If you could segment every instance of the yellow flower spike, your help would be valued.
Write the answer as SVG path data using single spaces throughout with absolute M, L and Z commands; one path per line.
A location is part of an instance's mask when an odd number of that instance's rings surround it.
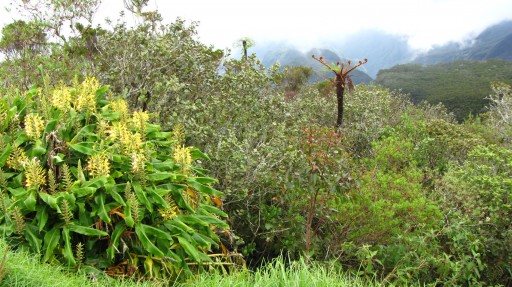
M 175 141 L 173 145 L 176 147 L 179 146 L 183 145 L 185 142 L 185 129 L 183 124 L 181 123 L 179 123 L 174 126 L 172 133 L 174 141 Z
M 170 220 L 174 219 L 177 215 L 179 211 L 179 209 L 177 205 L 174 201 L 168 203 L 169 205 L 170 206 L 164 209 L 158 209 L 159 212 L 163 219 L 164 218 L 166 220 Z
M 69 111 L 71 107 L 71 95 L 70 91 L 67 87 L 63 86 L 61 86 L 53 91 L 51 101 L 52 106 L 53 106 L 62 111 L 65 112 Z
M 122 120 L 126 119 L 126 118 L 128 114 L 128 107 L 126 101 L 122 99 L 118 99 L 110 104 L 110 108 L 111 108 L 113 112 L 115 112 L 119 113 Z
M 88 77 L 78 86 L 76 98 L 74 102 L 74 106 L 77 111 L 85 110 L 94 111 L 96 108 L 96 92 L 100 86 L 100 85 L 97 79 L 93 77 Z
M 176 147 L 174 151 L 174 155 L 173 157 L 176 163 L 177 163 L 181 166 L 182 172 L 183 174 L 187 174 L 189 172 L 191 163 L 192 162 L 191 155 L 190 147 L 186 147 L 182 146 L 183 147 Z
M 28 189 L 29 188 L 39 189 L 40 186 L 45 184 L 46 182 L 46 173 L 37 158 L 34 158 L 26 164 L 25 169 L 25 185 Z
M 34 140 L 39 139 L 42 135 L 43 131 L 45 127 L 45 123 L 42 117 L 38 115 L 32 114 L 28 114 L 25 118 L 25 131 L 27 135 L 29 138 Z
M 7 163 L 8 166 L 13 169 L 18 170 L 22 170 L 24 167 L 28 162 L 28 158 L 23 149 L 17 146 L 15 146 L 11 151 L 8 158 Z
M 134 127 L 138 130 L 143 130 L 145 126 L 149 119 L 149 115 L 148 113 L 144 111 L 139 111 L 141 112 L 135 112 L 133 115 L 133 119 Z
M 144 170 L 145 164 L 146 159 L 144 154 L 140 153 L 132 153 L 131 155 L 132 163 L 131 161 L 132 166 L 132 170 L 134 173 L 138 173 Z
M 102 153 L 96 153 L 98 154 L 91 155 L 89 158 L 87 168 L 91 177 L 101 176 L 103 175 L 105 176 L 109 176 L 110 172 L 110 166 L 109 161 L 106 155 Z

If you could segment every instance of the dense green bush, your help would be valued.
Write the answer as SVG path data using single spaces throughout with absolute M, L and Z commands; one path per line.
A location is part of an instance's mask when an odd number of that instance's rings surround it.
M 506 84 L 500 83 L 496 83 L 492 86 L 493 92 L 488 98 L 490 102 L 488 115 L 490 124 L 492 128 L 496 129 L 499 134 L 500 141 L 510 147 L 512 143 L 512 86 Z
M 512 271 L 510 267 L 512 263 L 512 257 L 508 251 L 512 243 L 511 229 L 512 225 L 512 151 L 496 146 L 479 146 L 469 153 L 468 158 L 464 163 L 453 167 L 437 185 L 440 203 L 450 221 L 467 223 L 465 228 L 475 235 L 477 240 L 482 241 L 484 248 L 482 252 L 482 261 L 487 267 L 482 274 L 484 278 L 490 282 L 510 282 Z
M 197 159 L 208 160 L 198 149 L 184 146 L 179 130 L 174 133 L 161 131 L 160 126 L 149 123 L 149 114 L 139 111 L 130 113 L 124 100 L 105 101 L 108 86 L 102 86 L 93 78 L 87 78 L 81 83 L 77 83 L 74 88 L 59 86 L 52 90 L 34 88 L 23 94 L 2 98 L 0 113 L 3 118 L 0 137 L 1 150 L 0 161 L 0 175 L 1 207 L 0 226 L 10 245 L 40 253 L 43 261 L 59 262 L 67 266 L 87 270 L 102 269 L 112 276 L 127 276 L 135 273 L 139 276 L 172 279 L 190 275 L 192 271 L 202 269 L 226 254 L 208 256 L 220 245 L 219 233 L 230 228 L 224 221 L 226 214 L 215 206 L 213 199 L 222 194 L 210 186 L 217 180 L 205 176 L 202 170 L 194 167 L 192 161 Z
M 113 91 L 124 96 L 131 107 L 159 113 L 159 123 L 168 127 L 172 117 L 183 116 L 176 107 L 180 101 L 185 101 L 189 104 L 202 101 L 210 94 L 218 94 L 218 68 L 224 56 L 223 51 L 214 49 L 201 43 L 194 38 L 197 33 L 195 23 L 188 25 L 182 20 L 178 20 L 170 25 L 159 25 L 155 27 L 149 23 L 130 28 L 123 24 L 118 24 L 101 35 L 97 36 L 97 48 L 100 52 L 94 55 L 93 61 L 96 65 L 90 70 L 101 80 L 110 83 Z

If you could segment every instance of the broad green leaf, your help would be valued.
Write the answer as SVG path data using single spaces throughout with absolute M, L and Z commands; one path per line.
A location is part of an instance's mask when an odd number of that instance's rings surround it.
M 159 188 L 158 187 L 154 189 L 153 188 L 153 192 L 157 194 L 158 195 L 163 198 L 166 195 L 170 192 L 171 192 L 171 190 Z
M 199 252 L 192 244 L 182 237 L 180 236 L 177 237 L 180 244 L 188 255 L 195 261 L 197 262 L 201 262 L 202 261 L 200 257 Z
M 153 173 L 148 175 L 148 179 L 151 181 L 161 181 L 165 180 L 172 181 L 180 181 L 186 178 L 186 176 L 179 174 L 163 172 L 159 172 L 157 173 Z
M 213 183 L 217 183 L 218 181 L 217 179 L 209 177 L 194 177 L 193 180 L 201 184 L 205 184 L 204 185 Z
M 108 236 L 108 233 L 94 228 L 78 225 L 72 223 L 66 226 L 69 230 L 83 235 L 92 236 Z
M 116 191 L 111 188 L 112 189 L 106 189 L 108 194 L 112 197 L 115 201 L 123 206 L 126 206 L 126 204 L 122 196 Z
M 127 162 L 125 161 L 129 158 L 128 157 L 121 155 L 117 154 L 113 154 L 112 157 L 112 161 L 118 163 L 122 163 Z
M 12 148 L 11 144 L 7 144 L 4 149 L 0 154 L 0 167 L 3 167 L 5 164 L 12 150 Z
M 157 185 L 157 188 L 160 189 L 175 191 L 183 190 L 184 189 L 188 187 L 188 186 L 184 184 L 166 183 L 168 184 L 163 184 Z
M 33 211 L 37 210 L 36 209 L 36 191 L 34 190 L 30 190 L 28 193 L 28 195 L 24 201 L 24 205 L 26 206 L 28 210 Z
M 25 142 L 29 141 L 29 139 L 25 133 L 24 132 L 20 134 L 19 134 L 15 141 L 14 140 L 14 145 L 20 147 L 18 146 L 22 146 Z
M 95 143 L 93 142 L 79 142 L 81 143 L 73 144 L 69 144 L 72 149 L 83 154 L 89 155 L 93 155 L 97 153 L 97 151 L 93 148 Z
M 83 187 L 91 187 L 96 188 L 96 189 L 104 186 L 108 181 L 107 177 L 105 176 L 98 176 L 100 177 L 95 177 L 94 179 L 87 181 L 82 184 Z
M 76 141 L 81 138 L 85 136 L 85 134 L 91 133 L 95 131 L 96 127 L 96 124 L 91 124 L 81 128 L 79 132 L 77 133 L 76 134 L 70 142 L 71 144 L 72 147 Z
M 127 225 L 127 226 L 132 227 L 133 227 L 135 222 L 134 221 L 133 216 L 132 218 L 131 214 L 125 213 L 125 215 L 126 215 L 124 220 Z
M 52 208 L 56 210 L 57 210 L 58 213 L 61 213 L 60 208 L 57 203 L 57 198 L 53 196 L 43 192 L 39 192 L 39 194 L 40 198 Z
M 192 147 L 190 153 L 191 151 L 191 154 L 192 160 L 201 159 L 210 160 L 210 158 L 204 153 L 198 149 L 194 147 Z
M 153 139 L 166 139 L 172 137 L 172 133 L 170 132 L 151 132 L 153 133 L 148 133 L 147 137 Z
M 210 215 L 204 215 L 196 214 L 195 217 L 203 222 L 207 223 L 209 226 L 210 224 L 221 228 L 228 229 L 229 229 L 229 225 L 225 222 L 219 219 L 214 216 Z
M 102 118 L 105 120 L 114 121 L 118 120 L 120 117 L 120 113 L 118 112 L 104 111 L 102 114 Z
M 180 216 L 180 220 L 184 223 L 188 225 L 199 225 L 205 227 L 209 226 L 208 225 L 208 223 L 202 220 L 196 216 L 194 215 L 183 215 L 183 214 Z
M 63 255 L 66 260 L 68 265 L 71 266 L 75 266 L 76 262 L 73 254 L 73 250 L 71 242 L 70 231 L 67 227 L 63 227 L 62 234 L 64 242 L 64 251 Z
M 97 98 L 101 98 L 104 97 L 105 93 L 107 92 L 110 87 L 109 85 L 103 85 L 97 89 L 96 92 L 96 96 Z
M 162 258 L 166 255 L 159 248 L 158 249 L 149 238 L 145 232 L 144 228 L 139 224 L 138 223 L 135 227 L 135 231 L 140 241 L 145 249 L 150 253 L 158 257 Z
M 92 187 L 81 187 L 79 188 L 73 188 L 72 190 L 73 194 L 74 194 L 78 197 L 82 197 L 94 194 L 97 189 L 98 188 Z
M 173 170 L 175 166 L 175 162 L 171 160 L 167 160 L 169 161 L 159 162 L 157 162 L 151 163 L 151 166 L 156 170 L 161 172 L 165 171 L 169 171 Z
M 133 184 L 133 190 L 135 191 L 138 201 L 144 205 L 150 212 L 153 212 L 153 206 L 152 204 L 147 197 L 146 193 L 142 188 L 140 184 Z
M 58 155 L 52 156 L 52 162 L 57 165 L 58 165 L 63 162 L 65 161 L 65 155 L 60 153 L 56 154 Z
M 97 209 L 96 211 L 98 215 L 101 219 L 107 223 L 110 223 L 111 221 L 110 217 L 109 217 L 107 208 L 105 206 L 105 195 L 102 191 L 101 193 L 95 196 L 95 202 L 97 205 Z
M 109 248 L 108 246 L 107 250 L 107 254 L 110 260 L 112 260 L 115 256 L 115 252 L 119 243 L 119 241 L 122 235 L 126 229 L 126 225 L 121 222 L 119 222 L 114 229 L 114 230 L 111 235 Z
M 25 237 L 25 239 L 29 242 L 30 246 L 34 249 L 35 253 L 40 253 L 41 251 L 42 240 L 38 237 L 35 233 L 37 229 L 35 226 L 29 225 L 27 225 L 24 231 Z
M 194 232 L 194 229 L 182 222 L 180 219 L 181 213 L 180 215 L 172 220 L 166 222 L 163 224 L 167 227 L 168 225 L 176 227 L 179 229 L 184 231 L 185 232 L 190 233 Z
M 49 133 L 55 130 L 56 127 L 58 123 L 58 120 L 54 119 L 53 119 L 49 121 L 48 122 L 45 128 L 45 133 Z
M 14 197 L 18 199 L 21 198 L 26 198 L 26 196 L 28 193 L 28 191 L 22 187 L 14 188 L 7 187 L 7 188 Z M 24 176 L 22 175 L 24 174 L 20 173 L 21 176 Z
M 212 245 L 218 248 L 218 244 L 212 239 L 209 237 L 199 233 L 194 233 L 192 236 L 193 238 L 198 244 L 207 248 L 210 250 Z
M 187 179 L 187 181 L 188 185 L 197 191 L 203 193 L 211 195 L 221 196 L 222 194 L 223 193 L 209 186 L 205 185 L 202 184 L 196 181 L 192 178 Z
M 139 228 L 143 228 L 146 234 L 152 235 L 152 236 L 161 238 L 172 242 L 173 240 L 170 234 L 155 227 L 149 225 L 139 224 Z
M 60 237 L 60 228 L 56 227 L 54 227 L 54 228 L 45 234 L 44 239 L 44 247 L 43 245 L 44 251 L 43 262 L 47 262 L 53 255 L 56 247 L 59 243 Z
M 218 208 L 210 205 L 205 204 L 201 204 L 200 207 L 200 209 L 203 209 L 208 212 L 222 217 L 227 217 L 228 215 L 224 212 Z
M 168 207 L 168 203 L 152 188 L 149 188 L 145 190 L 147 191 L 147 192 L 156 204 L 163 208 L 167 208 Z
M 34 146 L 32 148 L 30 153 L 31 157 L 38 157 L 46 153 L 46 149 L 42 144 L 40 140 L 38 140 Z
M 176 199 L 176 203 L 182 208 L 184 208 L 193 213 L 196 211 L 188 204 L 188 203 L 183 196 L 183 193 L 188 191 L 184 190 L 186 191 L 180 190 L 182 191 L 172 191 L 173 195 L 173 199 L 174 197 Z
M 38 224 L 38 228 L 39 232 L 42 231 L 46 224 L 48 220 L 48 207 L 44 205 L 39 205 L 37 208 L 37 213 L 35 219 L 36 219 Z

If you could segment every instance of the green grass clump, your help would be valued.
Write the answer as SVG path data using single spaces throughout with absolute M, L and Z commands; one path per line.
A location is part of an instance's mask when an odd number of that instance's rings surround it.
M 267 287 L 278 286 L 297 287 L 301 286 L 308 287 L 337 286 L 341 287 L 378 286 L 378 283 L 370 283 L 341 271 L 334 264 L 306 263 L 303 259 L 286 264 L 283 258 L 279 257 L 256 271 L 252 271 L 245 269 L 235 271 L 229 274 L 223 274 L 219 272 L 201 274 L 189 279 L 187 282 L 179 284 L 180 287 L 192 287 L 197 286 L 206 287 L 211 286 L 252 287 L 263 286 Z M 172 286 L 174 282 L 148 281 L 144 282 L 124 281 L 106 277 L 98 276 L 92 280 L 82 273 L 67 272 L 64 268 L 40 262 L 37 256 L 32 255 L 27 252 L 10 250 L 4 240 L 0 240 L 0 259 L 7 253 L 5 264 L 3 268 L 5 275 L 1 282 L 0 286 L 27 287 L 38 286 L 36 287 L 83 286 L 89 287 L 98 286 L 131 287 Z
M 245 269 L 228 275 L 219 273 L 202 274 L 178 286 L 183 287 L 203 286 L 201 287 L 217 286 L 246 287 L 271 287 L 276 286 L 298 287 L 302 286 L 307 287 L 338 286 L 340 287 L 377 286 L 378 284 L 366 282 L 361 279 L 355 277 L 341 271 L 332 264 L 306 263 L 304 259 L 287 263 L 281 256 L 255 271 Z
M 40 257 L 21 251 L 11 251 L 4 240 L 0 240 L 0 260 L 7 253 L 5 261 L 2 265 L 3 278 L 0 282 L 0 286 L 19 287 L 58 287 L 79 286 L 83 287 L 104 286 L 132 287 L 156 286 L 150 282 L 140 283 L 129 281 L 122 281 L 105 277 L 97 278 L 92 280 L 82 273 L 68 272 L 63 268 L 58 266 L 42 263 L 37 259 Z

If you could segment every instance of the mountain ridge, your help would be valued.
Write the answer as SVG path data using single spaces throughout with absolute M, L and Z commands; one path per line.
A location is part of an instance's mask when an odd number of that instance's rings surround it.
M 319 45 L 325 51 L 336 54 L 341 59 L 361 60 L 365 58 L 369 60 L 359 71 L 375 79 L 380 70 L 390 68 L 397 65 L 410 63 L 426 65 L 464 60 L 477 60 L 500 59 L 512 62 L 512 24 L 512 20 L 505 20 L 493 25 L 491 25 L 475 36 L 464 42 L 450 42 L 443 45 L 436 46 L 425 52 L 420 52 L 410 47 L 407 37 L 388 33 L 377 30 L 366 30 L 352 35 L 343 40 L 332 40 Z M 297 47 L 284 42 L 278 43 L 265 43 L 259 47 L 256 45 L 253 50 L 266 67 L 276 63 L 283 65 L 297 66 L 298 65 L 311 66 L 311 55 L 300 51 Z M 371 81 L 366 78 L 365 82 Z M 328 50 L 322 47 L 329 47 Z

